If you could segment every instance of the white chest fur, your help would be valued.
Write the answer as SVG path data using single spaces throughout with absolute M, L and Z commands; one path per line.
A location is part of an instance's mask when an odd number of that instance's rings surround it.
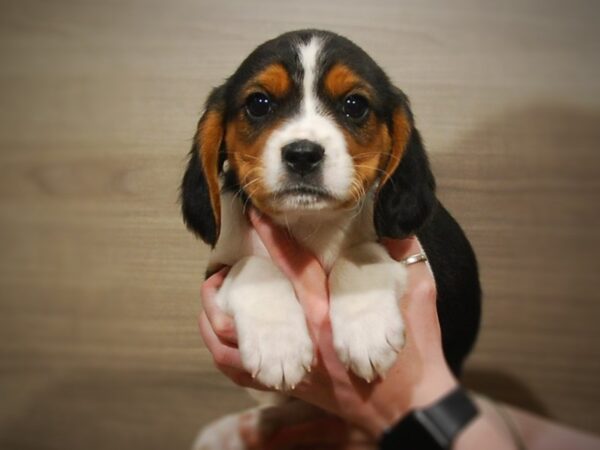
M 361 206 L 354 209 L 340 212 L 319 211 L 304 215 L 288 214 L 275 219 L 283 227 L 287 228 L 295 239 L 313 252 L 328 272 L 341 253 L 346 249 L 362 243 L 376 241 L 376 235 L 373 224 L 373 201 L 369 196 Z M 252 229 L 243 213 L 243 206 L 240 197 L 230 193 L 222 193 L 221 198 L 221 230 L 220 237 L 210 257 L 209 268 L 221 265 L 232 265 L 244 257 L 253 256 L 269 256 L 256 232 Z

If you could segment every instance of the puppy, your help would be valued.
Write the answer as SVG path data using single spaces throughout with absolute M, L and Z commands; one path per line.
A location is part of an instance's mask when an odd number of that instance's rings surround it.
M 269 258 L 268 254 L 244 215 L 249 204 L 287 228 L 294 238 L 316 255 L 329 275 L 330 315 L 337 356 L 358 376 L 369 381 L 385 373 L 404 344 L 404 327 L 399 304 L 405 285 L 404 267 L 392 259 L 378 242 L 381 237 L 402 238 L 416 234 L 427 255 L 437 283 L 439 316 L 446 358 L 456 376 L 477 335 L 480 312 L 480 290 L 475 256 L 461 229 L 436 198 L 434 179 L 406 95 L 392 84 L 386 74 L 362 49 L 344 37 L 326 31 L 304 30 L 286 33 L 257 47 L 226 82 L 212 91 L 198 126 L 181 188 L 182 212 L 187 227 L 212 247 L 207 274 L 224 264 L 232 267 L 216 299 L 221 308 L 234 317 L 243 364 L 264 385 L 281 389 L 293 388 L 308 371 L 315 354 L 303 314 L 291 284 Z

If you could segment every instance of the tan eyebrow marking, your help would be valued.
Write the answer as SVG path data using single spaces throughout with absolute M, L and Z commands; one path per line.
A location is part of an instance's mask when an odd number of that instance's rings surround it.
M 368 90 L 364 81 L 347 66 L 341 63 L 336 63 L 327 73 L 324 79 L 324 87 L 328 94 L 333 98 L 337 98 L 355 89 L 360 88 L 363 93 L 368 94 Z
M 255 77 L 254 78 L 246 90 L 248 93 L 254 88 L 259 87 L 265 90 L 270 94 L 277 98 L 281 98 L 286 96 L 290 90 L 292 85 L 292 81 L 287 71 L 281 63 L 275 63 L 268 66 Z

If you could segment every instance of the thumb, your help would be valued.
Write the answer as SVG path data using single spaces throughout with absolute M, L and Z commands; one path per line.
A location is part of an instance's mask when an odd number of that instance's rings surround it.
M 267 217 L 261 214 L 253 208 L 249 209 L 249 219 L 273 261 L 290 281 L 301 304 L 310 322 L 314 321 L 321 323 L 328 314 L 327 274 L 314 254 L 294 240 L 292 236 L 284 229 L 276 225 Z

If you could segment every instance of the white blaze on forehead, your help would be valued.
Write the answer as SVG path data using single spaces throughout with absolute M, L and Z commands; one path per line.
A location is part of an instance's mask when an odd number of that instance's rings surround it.
M 329 190 L 332 194 L 340 199 L 347 199 L 354 175 L 353 161 L 348 152 L 345 138 L 334 118 L 328 115 L 320 104 L 317 94 L 319 69 L 318 65 L 320 53 L 323 47 L 323 40 L 314 36 L 308 43 L 298 45 L 298 53 L 303 72 L 301 99 L 299 111 L 271 134 L 265 146 L 263 155 L 265 186 L 272 191 L 276 191 L 285 185 L 287 173 L 281 158 L 281 150 L 283 146 L 295 141 L 305 139 L 319 144 L 325 149 L 325 156 L 322 169 L 323 179 L 323 187 Z
M 301 64 L 303 68 L 303 84 L 302 107 L 302 112 L 305 114 L 317 114 L 317 107 L 318 103 L 316 94 L 317 84 L 315 79 L 317 70 L 317 61 L 322 44 L 320 40 L 314 37 L 308 44 L 299 47 L 299 53 Z

